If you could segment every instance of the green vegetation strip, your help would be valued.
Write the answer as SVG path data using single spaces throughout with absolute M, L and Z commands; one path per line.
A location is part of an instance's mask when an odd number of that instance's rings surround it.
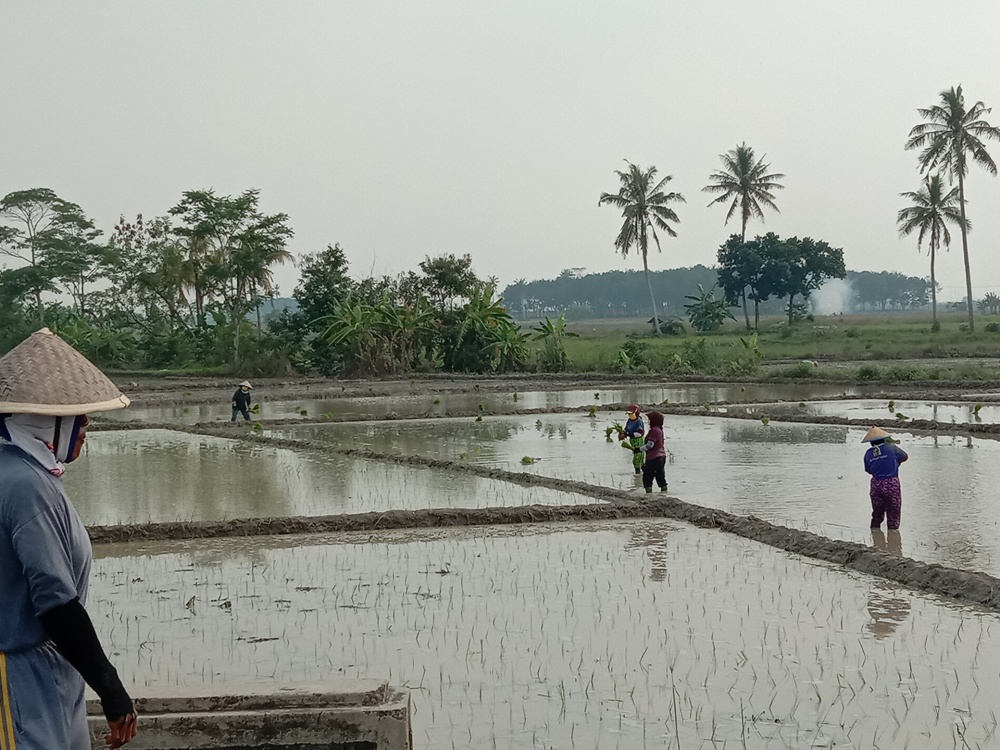
M 94 544 L 142 540 L 204 538 L 393 529 L 642 518 L 668 518 L 704 528 L 714 528 L 790 552 L 898 582 L 909 587 L 1000 610 L 1000 579 L 983 573 L 965 571 L 900 557 L 857 543 L 834 540 L 810 532 L 777 525 L 752 516 L 741 516 L 664 496 L 636 498 L 631 492 L 580 482 L 453 461 L 416 456 L 390 455 L 364 449 L 334 447 L 320 442 L 244 434 L 242 440 L 277 447 L 314 450 L 397 465 L 451 471 L 529 486 L 538 486 L 598 499 L 602 503 L 567 506 L 492 507 L 476 509 L 436 509 L 312 517 L 234 520 L 214 523 L 170 523 L 93 527 L 89 530 Z M 217 437 L 232 437 L 231 431 L 201 429 L 190 432 Z

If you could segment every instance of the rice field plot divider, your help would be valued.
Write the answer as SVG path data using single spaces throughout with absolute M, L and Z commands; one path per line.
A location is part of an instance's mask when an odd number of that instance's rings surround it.
M 727 532 L 790 552 L 901 583 L 909 587 L 1000 610 L 1000 579 L 984 573 L 965 571 L 897 556 L 857 543 L 830 539 L 810 532 L 774 524 L 754 516 L 742 516 L 661 495 L 639 498 L 627 491 L 582 482 L 461 462 L 410 455 L 387 454 L 365 449 L 332 446 L 322 442 L 259 435 L 245 431 L 235 436 L 230 428 L 187 428 L 190 434 L 239 439 L 247 442 L 297 450 L 309 450 L 392 464 L 462 473 L 527 486 L 537 486 L 597 499 L 599 503 L 562 506 L 530 506 L 373 512 L 324 516 L 234 520 L 218 522 L 162 523 L 93 527 L 89 529 L 94 544 L 161 539 L 185 539 L 419 528 L 605 520 L 635 518 L 666 518 Z
M 688 406 L 668 406 L 658 407 L 663 413 L 672 415 L 706 417 L 721 419 L 736 419 L 760 422 L 765 418 L 768 422 L 783 423 L 843 426 L 849 427 L 868 428 L 876 426 L 899 432 L 918 434 L 958 434 L 966 436 L 995 439 L 1000 439 L 1000 423 L 957 423 L 923 419 L 882 419 L 874 418 L 864 419 L 840 417 L 831 415 L 781 414 L 770 415 L 763 411 L 754 414 L 734 412 L 721 412 L 711 408 L 695 408 Z

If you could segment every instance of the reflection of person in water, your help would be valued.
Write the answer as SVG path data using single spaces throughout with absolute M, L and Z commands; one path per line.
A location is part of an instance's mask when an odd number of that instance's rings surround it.
M 651 564 L 650 580 L 663 582 L 666 578 L 668 553 L 667 555 L 666 537 L 669 527 L 661 523 L 648 524 L 644 523 L 635 525 L 632 531 L 630 540 L 625 549 L 632 549 L 645 548 L 646 553 L 650 560 Z
M 910 604 L 908 600 L 899 595 L 899 589 L 888 582 L 876 581 L 873 585 L 868 597 L 867 609 L 871 618 L 865 627 L 880 640 L 893 634 L 910 613 Z M 890 530 L 887 535 L 879 528 L 871 528 L 872 542 L 876 549 L 900 556 L 902 555 L 901 538 L 898 530 Z

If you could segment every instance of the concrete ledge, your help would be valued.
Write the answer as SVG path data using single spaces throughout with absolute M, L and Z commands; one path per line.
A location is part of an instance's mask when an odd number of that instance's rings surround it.
M 363 679 L 277 685 L 257 684 L 229 684 L 165 688 L 145 688 L 135 700 L 140 716 L 139 735 L 128 747 L 137 750 L 194 750 L 202 748 L 218 750 L 304 750 L 311 748 L 330 750 L 410 750 L 412 746 L 409 696 L 380 681 Z M 88 694 L 88 713 L 93 749 L 103 748 L 106 726 L 99 703 Z

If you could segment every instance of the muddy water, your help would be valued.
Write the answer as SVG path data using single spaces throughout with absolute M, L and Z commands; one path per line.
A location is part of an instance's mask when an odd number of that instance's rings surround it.
M 673 384 L 660 387 L 597 388 L 585 390 L 518 392 L 516 400 L 513 393 L 444 393 L 439 396 L 421 395 L 288 401 L 267 399 L 267 395 L 259 394 L 260 412 L 253 418 L 282 419 L 298 417 L 340 419 L 366 419 L 382 418 L 388 415 L 441 414 L 476 411 L 499 412 L 518 409 L 573 408 L 605 403 L 659 404 L 664 402 L 700 404 L 704 402 L 762 400 L 781 398 L 805 400 L 841 395 L 862 395 L 868 387 L 833 385 Z M 113 419 L 168 424 L 172 423 L 187 424 L 211 421 L 227 421 L 232 417 L 229 402 L 225 399 L 220 403 L 146 407 L 139 406 L 101 416 Z
M 684 500 L 848 540 L 871 543 L 867 476 L 863 470 L 863 430 L 844 427 L 791 424 L 678 416 L 667 418 L 666 435 L 670 455 L 667 474 L 671 492 Z M 604 438 L 605 416 L 547 415 L 539 419 L 523 417 L 372 423 L 353 425 L 305 425 L 274 432 L 301 439 L 327 440 L 334 444 L 365 446 L 381 451 L 456 459 L 639 491 L 640 483 L 631 471 L 630 454 Z M 1000 505 L 994 502 L 992 488 L 1000 486 L 1000 442 L 947 436 L 900 436 L 912 459 L 901 470 L 904 502 L 902 536 L 904 553 L 911 558 L 1000 575 Z M 521 464 L 526 455 L 536 463 Z
M 911 419 L 935 420 L 945 423 L 1000 423 L 1000 405 L 981 403 L 977 413 L 976 402 L 893 401 L 868 399 L 818 402 L 786 402 L 778 404 L 766 404 L 739 406 L 719 407 L 719 411 L 747 413 L 772 416 L 794 414 L 841 417 L 851 419 L 896 419 L 897 413 Z
M 273 681 L 314 679 L 332 675 L 382 677 L 413 691 L 415 741 L 418 748 L 602 748 L 724 747 L 771 748 L 951 747 L 957 725 L 971 748 L 989 746 L 1000 679 L 995 668 L 999 616 L 956 606 L 716 532 L 647 521 L 641 522 L 449 532 L 412 532 L 245 543 L 210 541 L 189 547 L 127 548 L 96 562 L 90 603 L 98 627 L 126 684 L 196 684 L 227 680 Z
M 558 504 L 583 503 L 588 499 L 560 492 L 427 469 L 394 466 L 344 457 L 247 445 L 236 441 L 192 435 L 163 430 L 140 430 L 117 433 L 103 432 L 89 434 L 83 458 L 71 466 L 66 476 L 67 490 L 87 524 L 137 523 L 167 521 L 214 521 L 230 519 L 451 507 L 478 507 L 495 505 Z

